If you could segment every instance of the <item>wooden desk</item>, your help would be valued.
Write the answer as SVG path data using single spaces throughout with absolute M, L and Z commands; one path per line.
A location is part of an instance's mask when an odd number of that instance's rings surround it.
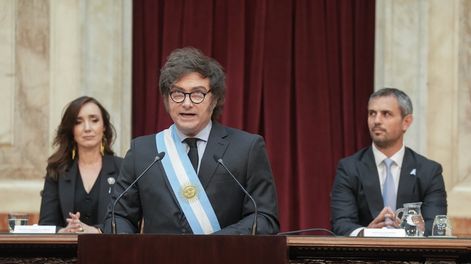
M 387 261 L 416 261 L 420 262 L 433 261 L 449 261 L 459 263 L 471 263 L 471 239 L 443 238 L 368 238 L 334 237 L 291 236 L 290 235 L 287 239 L 290 263 L 308 263 L 314 260 L 328 260 L 345 262 L 362 260 L 363 261 L 376 261 L 380 260 Z
M 451 261 L 445 263 L 471 263 L 471 239 L 460 238 L 440 239 L 386 238 L 360 238 L 338 237 L 289 236 L 288 236 L 286 241 L 289 263 L 347 263 L 351 262 L 360 263 L 364 262 L 383 263 L 390 261 L 415 261 L 421 263 L 428 261 Z M 73 263 L 77 263 L 78 235 L 15 235 L 6 233 L 0 235 L 0 263 Z M 149 239 L 149 235 L 144 235 L 142 240 Z M 251 238 L 248 236 L 241 236 L 242 240 Z M 191 235 L 186 238 L 192 239 Z M 185 239 L 185 235 L 180 238 Z M 216 259 L 214 263 L 218 263 Z
M 77 235 L 42 235 L 16 234 L 0 233 L 0 263 L 77 263 Z

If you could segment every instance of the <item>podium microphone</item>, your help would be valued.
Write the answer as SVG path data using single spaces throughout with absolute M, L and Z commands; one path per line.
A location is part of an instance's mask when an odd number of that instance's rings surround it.
M 214 155 L 214 157 L 215 161 L 223 167 L 230 175 L 233 179 L 238 185 L 249 199 L 252 201 L 254 208 L 254 218 L 252 226 L 252 235 L 254 235 L 256 234 L 257 226 L 257 222 L 258 208 L 256 203 L 254 199 L 253 198 L 232 173 L 226 166 L 221 158 Z
M 165 155 L 165 152 L 159 152 L 152 161 L 130 185 L 122 192 L 119 195 L 114 201 L 112 205 L 111 211 L 112 221 L 111 219 L 112 229 L 112 233 L 116 235 L 116 226 L 115 211 L 115 207 L 118 201 L 129 191 L 131 187 L 133 187 L 142 176 L 146 174 L 146 173 L 156 162 L 161 160 Z

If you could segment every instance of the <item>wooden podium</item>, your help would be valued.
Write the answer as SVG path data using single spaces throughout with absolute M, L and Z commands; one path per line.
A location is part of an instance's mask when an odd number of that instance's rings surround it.
M 170 263 L 174 264 L 185 263 L 197 264 L 202 263 L 208 264 L 212 263 L 235 264 L 266 263 L 277 264 L 288 263 L 288 253 L 286 237 L 280 236 L 233 236 L 201 235 L 152 235 L 148 234 L 134 235 L 93 235 L 84 234 L 78 236 L 78 259 L 80 263 Z

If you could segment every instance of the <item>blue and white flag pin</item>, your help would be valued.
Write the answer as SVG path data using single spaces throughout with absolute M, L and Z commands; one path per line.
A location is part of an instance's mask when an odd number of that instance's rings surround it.
M 410 173 L 410 175 L 416 175 L 416 169 L 414 168 Z

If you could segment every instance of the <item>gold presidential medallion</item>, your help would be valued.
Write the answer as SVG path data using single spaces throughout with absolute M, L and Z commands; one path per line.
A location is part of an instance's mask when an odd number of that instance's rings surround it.
M 183 196 L 188 200 L 190 200 L 196 197 L 197 193 L 197 188 L 194 186 L 190 184 L 183 187 L 182 192 Z

